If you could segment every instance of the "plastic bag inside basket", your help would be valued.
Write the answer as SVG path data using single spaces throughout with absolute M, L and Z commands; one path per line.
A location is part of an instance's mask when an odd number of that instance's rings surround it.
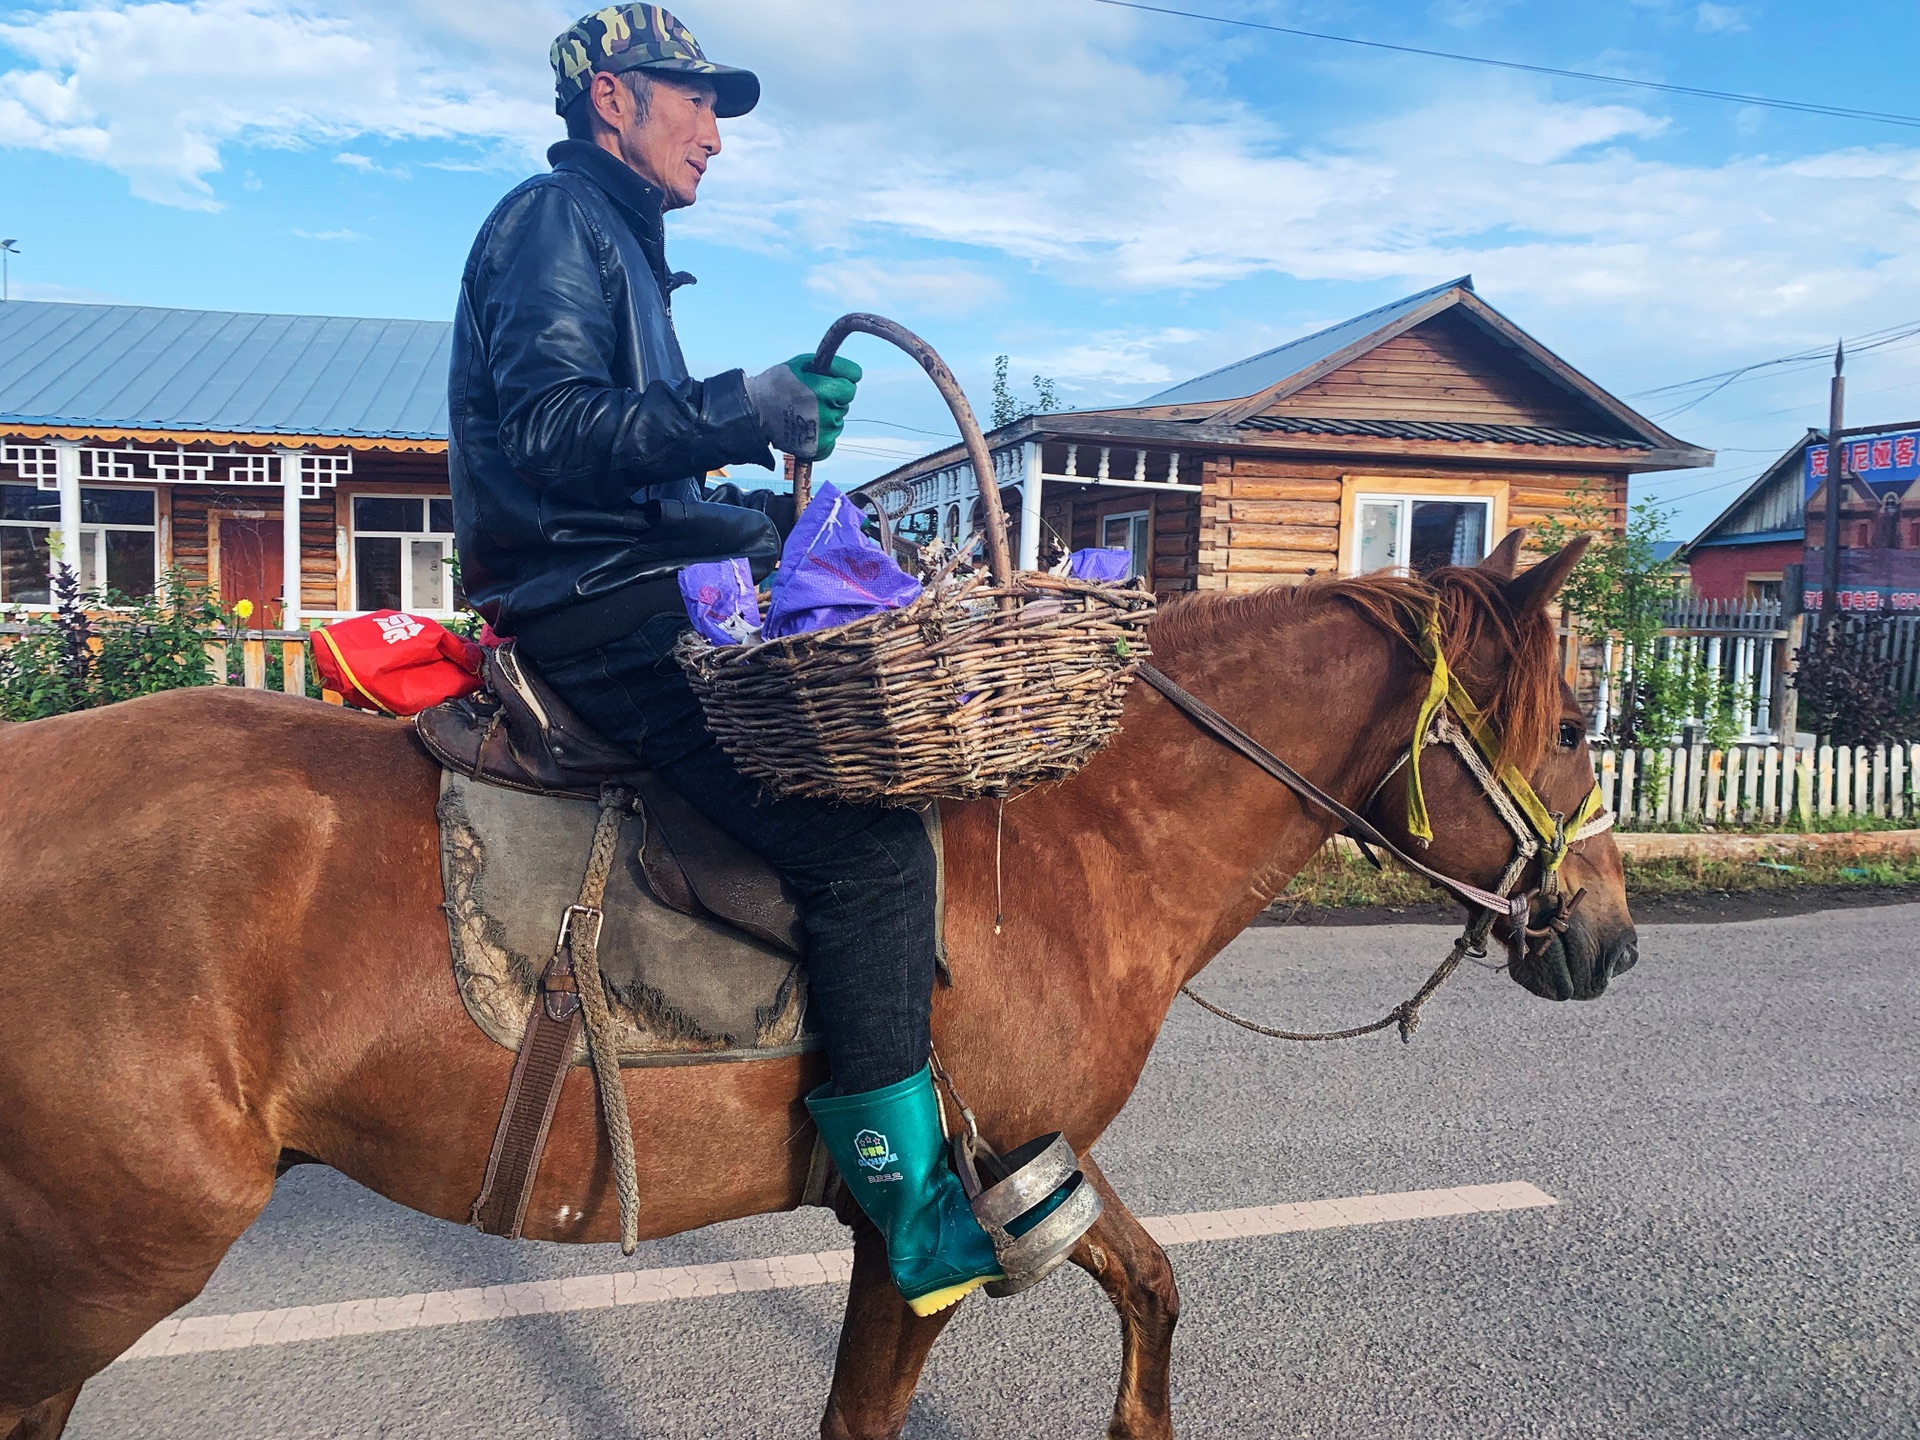
M 1071 578 L 1089 582 L 1118 584 L 1127 581 L 1132 559 L 1131 552 L 1124 548 L 1092 548 L 1073 551 L 1069 558 L 1068 574 Z
M 761 614 L 749 564 L 743 557 L 730 560 L 686 566 L 679 574 L 679 585 L 690 621 L 703 637 L 717 645 L 732 645 L 760 638 Z
M 846 624 L 885 609 L 902 608 L 921 596 L 922 583 L 902 570 L 889 554 L 862 532 L 858 508 L 830 483 L 821 483 L 784 547 L 762 633 L 770 639 Z

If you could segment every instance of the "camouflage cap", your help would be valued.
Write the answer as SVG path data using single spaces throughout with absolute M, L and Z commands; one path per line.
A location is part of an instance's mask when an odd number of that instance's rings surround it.
M 561 113 L 587 89 L 592 71 L 616 73 L 638 68 L 708 78 L 716 88 L 716 114 L 722 118 L 744 115 L 756 105 L 761 91 L 758 77 L 748 70 L 719 65 L 707 60 L 696 39 L 676 17 L 660 6 L 638 3 L 615 4 L 584 16 L 554 40 L 550 54 L 556 85 L 556 111 Z

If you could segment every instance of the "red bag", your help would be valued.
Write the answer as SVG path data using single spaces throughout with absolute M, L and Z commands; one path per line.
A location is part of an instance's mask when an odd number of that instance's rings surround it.
M 482 647 L 455 634 L 430 618 L 384 609 L 321 627 L 310 632 L 315 665 L 328 687 L 340 693 L 350 705 L 407 717 L 447 700 L 481 689 Z

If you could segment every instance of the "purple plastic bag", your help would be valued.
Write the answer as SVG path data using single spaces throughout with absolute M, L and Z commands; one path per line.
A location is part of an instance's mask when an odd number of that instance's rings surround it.
M 1073 551 L 1069 558 L 1069 574 L 1071 578 L 1089 582 L 1118 584 L 1126 581 L 1131 567 L 1131 552 L 1123 548 L 1094 548 Z
M 679 571 L 679 585 L 690 620 L 698 633 L 716 645 L 732 645 L 759 638 L 760 614 L 758 599 L 748 563 L 743 557 L 725 561 L 690 565 Z
M 821 484 L 785 544 L 764 627 L 765 638 L 772 639 L 845 624 L 882 610 L 905 607 L 920 596 L 923 588 L 918 580 L 904 572 L 889 554 L 862 532 L 859 509 L 830 483 Z

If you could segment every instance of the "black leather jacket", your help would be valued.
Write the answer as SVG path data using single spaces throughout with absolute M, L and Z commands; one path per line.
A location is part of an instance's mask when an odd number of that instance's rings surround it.
M 669 295 L 692 277 L 670 275 L 664 257 L 660 192 L 596 145 L 565 140 L 547 152 L 554 170 L 522 183 L 502 200 L 480 230 L 465 268 L 452 342 L 449 461 L 456 535 L 464 588 L 476 607 L 502 635 L 569 634 L 598 628 L 643 590 L 663 594 L 663 581 L 689 563 L 746 555 L 763 574 L 779 551 L 779 536 L 766 508 L 789 498 L 703 485 L 706 473 L 733 463 L 773 464 L 737 369 L 700 382 L 689 378 L 671 321 Z

